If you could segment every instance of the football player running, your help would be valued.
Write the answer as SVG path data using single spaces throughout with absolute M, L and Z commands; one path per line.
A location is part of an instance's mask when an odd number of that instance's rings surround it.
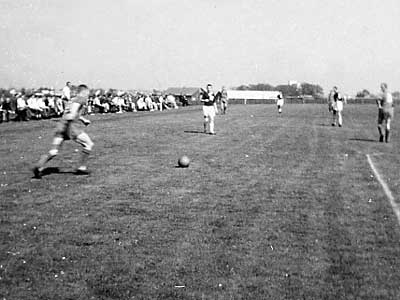
M 78 85 L 77 95 L 69 101 L 65 111 L 61 120 L 58 122 L 53 140 L 52 147 L 48 154 L 43 155 L 34 167 L 33 171 L 35 178 L 41 178 L 45 164 L 55 157 L 57 155 L 62 144 L 66 140 L 73 140 L 83 147 L 81 155 L 80 166 L 76 169 L 76 174 L 81 175 L 87 175 L 90 173 L 87 169 L 86 162 L 90 153 L 92 152 L 93 143 L 88 135 L 78 127 L 78 123 L 82 122 L 86 127 L 92 122 L 81 115 L 85 106 L 87 106 L 89 92 L 89 88 L 85 85 Z

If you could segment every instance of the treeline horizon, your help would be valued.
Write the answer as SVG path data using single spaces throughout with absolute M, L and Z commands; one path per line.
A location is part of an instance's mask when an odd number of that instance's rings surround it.
M 247 90 L 270 91 L 279 91 L 286 97 L 291 97 L 302 96 L 307 95 L 312 96 L 315 98 L 319 98 L 324 97 L 324 91 L 322 87 L 318 84 L 306 83 L 305 82 L 298 85 L 281 84 L 276 86 L 266 83 L 262 83 L 245 85 L 241 85 L 235 88 L 237 90 Z

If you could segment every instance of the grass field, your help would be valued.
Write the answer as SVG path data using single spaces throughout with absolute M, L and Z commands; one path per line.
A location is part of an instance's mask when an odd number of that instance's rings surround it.
M 344 128 L 331 127 L 326 105 L 285 105 L 283 114 L 278 116 L 275 105 L 237 105 L 229 107 L 228 115 L 216 117 L 217 136 L 203 135 L 201 107 L 191 107 L 175 111 L 99 116 L 91 116 L 92 125 L 86 129 L 96 145 L 90 160 L 91 176 L 77 176 L 72 173 L 78 159 L 77 144 L 67 142 L 60 156 L 49 163 L 49 173 L 40 180 L 32 179 L 30 168 L 40 155 L 48 151 L 55 122 L 51 120 L 22 123 L 9 123 L 0 125 L 0 299 L 14 300 L 31 299 L 400 299 L 400 224 L 386 195 L 367 161 L 367 154 L 395 197 L 400 194 L 399 164 L 400 126 L 394 122 L 391 144 L 377 143 L 376 107 L 371 105 L 350 105 L 344 108 Z M 176 168 L 178 156 L 187 154 L 193 161 L 188 169 Z

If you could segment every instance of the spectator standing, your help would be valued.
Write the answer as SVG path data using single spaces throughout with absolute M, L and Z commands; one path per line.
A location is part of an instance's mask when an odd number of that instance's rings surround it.
M 63 102 L 63 109 L 65 110 L 66 106 L 67 108 L 67 104 L 71 99 L 71 82 L 67 81 L 66 84 L 62 90 L 62 96 L 61 98 Z

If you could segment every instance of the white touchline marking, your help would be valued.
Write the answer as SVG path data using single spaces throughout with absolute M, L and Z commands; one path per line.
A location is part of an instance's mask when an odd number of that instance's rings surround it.
M 378 171 L 374 165 L 371 158 L 369 154 L 366 154 L 367 158 L 371 168 L 374 172 L 375 176 L 381 185 L 387 197 L 398 220 L 399 226 L 400 224 L 400 208 L 397 204 L 393 196 L 391 191 L 386 183 L 383 179 Z

